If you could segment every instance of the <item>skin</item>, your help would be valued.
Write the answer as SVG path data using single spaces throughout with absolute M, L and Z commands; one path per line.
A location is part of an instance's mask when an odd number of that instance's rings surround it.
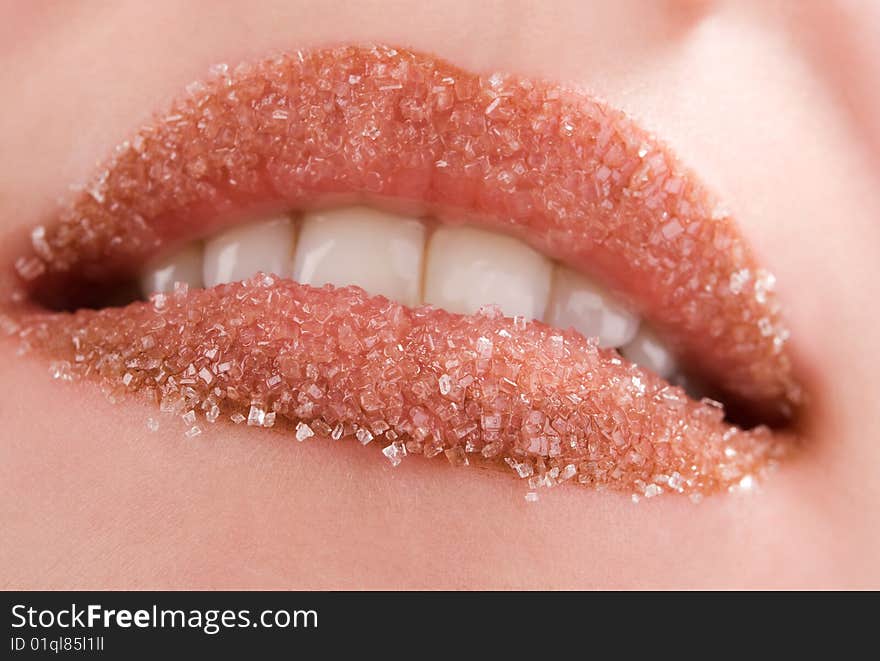
M 224 425 L 189 441 L 180 425 L 163 418 L 159 433 L 147 431 L 145 420 L 159 413 L 138 400 L 109 404 L 96 384 L 52 381 L 42 360 L 15 358 L 15 344 L 0 341 L 0 523 L 0 586 L 10 588 L 268 588 L 880 587 L 880 482 L 874 473 L 880 459 L 880 356 L 873 341 L 880 319 L 875 293 L 880 271 L 875 249 L 880 239 L 880 98 L 877 94 L 879 10 L 870 2 L 437 2 L 264 2 L 259 8 L 231 0 L 220 3 L 28 3 L 0 9 L 0 85 L 9 101 L 0 117 L 0 262 L 10 264 L 29 228 L 51 216 L 57 197 L 86 177 L 111 148 L 216 62 L 257 58 L 269 51 L 337 42 L 382 41 L 430 51 L 470 69 L 509 71 L 574 83 L 623 109 L 666 141 L 728 204 L 763 261 L 777 276 L 802 374 L 813 396 L 804 421 L 805 450 L 753 493 L 716 496 L 698 505 L 670 496 L 634 504 L 626 496 L 565 487 L 542 492 L 538 504 L 524 502 L 525 486 L 508 477 L 408 460 L 395 470 L 372 448 L 326 442 L 292 443 L 277 433 Z

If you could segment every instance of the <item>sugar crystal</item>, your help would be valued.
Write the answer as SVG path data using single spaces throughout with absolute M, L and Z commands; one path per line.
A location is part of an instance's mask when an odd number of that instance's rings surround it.
M 362 445 L 366 445 L 370 443 L 374 438 L 372 433 L 368 429 L 361 427 L 355 433 L 356 438 Z
M 256 405 L 252 405 L 249 410 L 247 421 L 248 426 L 263 426 L 266 413 L 264 409 Z
M 314 432 L 309 425 L 303 422 L 299 422 L 296 426 L 295 431 L 295 437 L 297 441 L 302 442 L 314 436 Z
M 382 450 L 384 456 L 388 459 L 392 466 L 398 466 L 407 453 L 404 443 L 398 441 L 390 444 Z

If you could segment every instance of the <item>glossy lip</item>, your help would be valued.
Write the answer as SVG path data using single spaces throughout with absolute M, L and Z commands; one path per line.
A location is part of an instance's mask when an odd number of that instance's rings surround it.
M 786 347 L 788 333 L 782 321 L 771 275 L 759 267 L 729 216 L 693 176 L 677 163 L 665 148 L 618 111 L 569 89 L 501 74 L 476 76 L 427 55 L 381 46 L 299 51 L 235 69 L 216 67 L 209 83 L 190 86 L 188 96 L 121 146 L 108 164 L 53 222 L 32 232 L 33 253 L 16 260 L 17 274 L 38 301 L 101 290 L 101 284 L 129 277 L 150 257 L 174 244 L 205 235 L 260 210 L 305 207 L 332 196 L 357 196 L 415 202 L 444 221 L 463 219 L 519 236 L 549 256 L 601 279 L 632 302 L 690 364 L 697 366 L 733 400 L 743 401 L 769 419 L 788 419 L 802 400 Z

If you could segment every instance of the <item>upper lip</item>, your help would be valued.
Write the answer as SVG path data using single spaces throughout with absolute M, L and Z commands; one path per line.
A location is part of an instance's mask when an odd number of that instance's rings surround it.
M 469 215 L 473 222 L 517 235 L 550 256 L 599 278 L 630 300 L 690 364 L 698 366 L 732 401 L 743 401 L 767 419 L 789 418 L 802 400 L 786 346 L 787 335 L 770 273 L 760 268 L 733 221 L 704 186 L 653 137 L 620 112 L 582 94 L 553 85 L 505 75 L 477 76 L 429 56 L 389 47 L 344 47 L 283 55 L 233 71 L 217 66 L 210 81 L 190 87 L 189 94 L 119 147 L 108 163 L 54 220 L 33 231 L 32 251 L 15 262 L 20 276 L 36 299 L 45 301 L 132 275 L 149 257 L 173 244 L 196 238 L 259 209 L 300 207 L 326 195 L 385 196 L 418 201 L 441 217 L 450 206 Z

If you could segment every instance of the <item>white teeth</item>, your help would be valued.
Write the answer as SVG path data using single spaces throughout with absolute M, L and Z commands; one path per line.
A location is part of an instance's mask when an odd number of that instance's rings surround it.
M 260 271 L 284 277 L 289 276 L 289 265 L 294 243 L 294 227 L 289 218 L 282 216 L 265 221 L 231 229 L 209 240 L 205 244 L 203 275 L 205 286 L 210 287 L 223 283 L 235 282 L 249 278 Z
M 307 213 L 304 217 L 293 263 L 292 278 L 300 283 L 321 286 L 328 283 L 337 286 L 358 285 L 371 294 L 385 296 L 408 306 L 418 305 L 425 236 L 425 226 L 419 221 L 363 207 L 348 207 L 333 210 Z
M 146 268 L 140 279 L 141 289 L 144 295 L 160 292 L 168 292 L 173 289 L 175 282 L 183 282 L 193 288 L 203 287 L 202 268 L 203 251 L 198 243 L 192 243 L 154 263 Z
M 636 335 L 639 325 L 639 318 L 622 305 L 617 302 L 603 289 L 590 279 L 567 267 L 557 266 L 554 276 L 553 288 L 545 321 L 552 326 L 562 329 L 572 327 L 586 337 L 598 337 L 600 347 L 620 347 L 631 341 Z
M 529 319 L 542 318 L 550 292 L 552 263 L 527 245 L 513 238 L 468 227 L 440 227 L 431 237 L 427 251 L 423 301 L 455 313 L 471 314 L 486 304 L 497 304 L 507 316 L 522 315 Z
M 384 296 L 411 307 L 425 302 L 454 313 L 471 314 L 488 304 L 497 304 L 506 315 L 545 320 L 547 324 L 563 330 L 572 327 L 586 337 L 597 337 L 601 347 L 617 347 L 626 359 L 688 388 L 695 395 L 706 391 L 702 386 L 692 384 L 679 372 L 675 356 L 639 318 L 596 283 L 570 268 L 555 264 L 520 240 L 467 226 L 440 226 L 426 242 L 426 226 L 416 218 L 355 206 L 304 213 L 297 240 L 294 223 L 286 215 L 230 229 L 200 244 L 195 242 L 148 266 L 139 279 L 144 294 L 171 291 L 178 280 L 194 288 L 244 280 L 261 271 L 312 285 L 360 286 L 370 294 Z
M 677 371 L 677 364 L 673 355 L 657 337 L 652 330 L 643 324 L 634 339 L 621 348 L 620 352 L 627 359 L 656 373 L 663 378 L 667 378 Z

